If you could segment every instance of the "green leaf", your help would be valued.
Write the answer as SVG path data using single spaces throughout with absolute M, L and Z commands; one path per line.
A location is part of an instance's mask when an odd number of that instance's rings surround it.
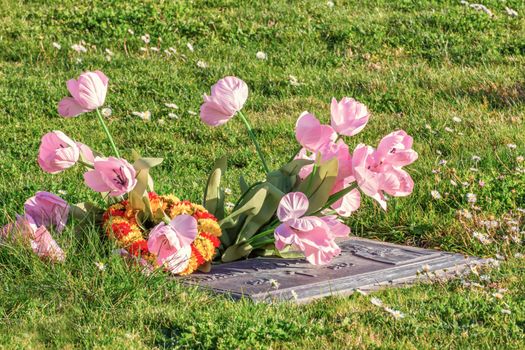
M 137 159 L 136 159 L 133 165 L 133 166 L 137 172 L 138 171 L 152 168 L 161 164 L 163 160 L 163 158 L 139 158 Z
M 222 262 L 230 262 L 238 260 L 249 255 L 253 249 L 253 248 L 250 244 L 246 242 L 242 242 L 228 247 L 221 257 Z
M 250 187 L 247 183 L 242 175 L 239 178 L 239 184 L 241 192 L 241 193 L 245 193 L 249 188 Z
M 300 183 L 297 190 L 304 193 L 308 196 L 310 204 L 306 215 L 313 213 L 324 207 L 334 186 L 338 171 L 338 161 L 336 157 L 326 162 L 321 162 L 315 172 L 313 172 Z
M 297 175 L 304 166 L 312 164 L 314 162 L 313 160 L 299 159 L 295 159 L 290 162 L 284 165 L 280 170 L 286 175 L 293 176 Z
M 211 213 L 216 216 L 220 221 L 224 216 L 224 192 L 220 185 L 222 176 L 225 172 L 227 167 L 227 157 L 222 157 L 216 161 L 212 170 L 209 176 L 207 184 L 204 195 L 203 206 Z

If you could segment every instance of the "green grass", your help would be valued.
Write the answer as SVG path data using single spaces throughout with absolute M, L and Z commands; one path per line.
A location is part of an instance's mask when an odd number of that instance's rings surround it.
M 384 303 L 407 314 L 397 321 L 360 295 L 325 299 L 305 306 L 238 303 L 182 287 L 160 274 L 147 277 L 126 267 L 94 229 L 77 235 L 72 225 L 58 240 L 69 256 L 64 265 L 48 266 L 19 247 L 0 247 L 0 347 L 11 348 L 309 348 L 525 348 L 525 273 L 522 260 L 513 255 L 525 252 L 521 244 L 505 240 L 506 228 L 486 232 L 480 220 L 504 220 L 511 215 L 524 228 L 523 214 L 515 209 L 525 207 L 525 176 L 516 157 L 525 155 L 525 6 L 522 1 L 482 1 L 495 14 L 493 18 L 453 1 L 337 1 L 331 10 L 324 1 L 172 1 L 58 2 L 0 0 L 0 224 L 5 224 L 37 190 L 66 191 L 64 198 L 72 203 L 100 199 L 82 184 L 80 168 L 57 175 L 45 175 L 35 162 L 41 135 L 56 129 L 109 155 L 110 149 L 93 114 L 69 120 L 58 117 L 55 104 L 67 93 L 65 81 L 85 70 L 102 69 L 111 80 L 106 104 L 113 110 L 109 126 L 126 158 L 134 148 L 144 155 L 165 157 L 163 165 L 152 172 L 159 191 L 199 202 L 208 171 L 216 158 L 227 154 L 231 165 L 225 180 L 238 196 L 236 180 L 241 173 L 252 182 L 262 176 L 256 153 L 238 119 L 218 129 L 206 128 L 191 111 L 198 111 L 202 96 L 217 79 L 229 74 L 241 77 L 250 86 L 250 97 L 245 109 L 272 167 L 280 166 L 296 147 L 293 134 L 295 119 L 306 109 L 328 122 L 330 97 L 352 96 L 368 105 L 373 114 L 366 130 L 348 141 L 352 148 L 361 141 L 375 146 L 382 136 L 399 127 L 413 135 L 420 158 L 409 170 L 417 185 L 411 197 L 392 199 L 385 214 L 369 199 L 348 222 L 356 235 L 424 247 L 431 247 L 490 257 L 501 254 L 509 260 L 482 279 L 483 289 L 465 287 L 459 281 L 377 292 Z M 142 53 L 140 35 L 149 33 L 155 46 L 162 38 L 160 52 Z M 485 232 L 496 242 L 485 246 L 472 236 L 473 231 Z M 164 103 L 178 103 L 180 120 L 171 120 Z M 88 53 L 76 54 L 69 46 L 84 39 Z M 479 210 L 472 210 L 465 196 L 469 192 L 477 194 Z M 149 110 L 153 113 L 151 122 L 142 121 L 131 112 Z M 469 208 L 475 220 L 460 219 L 456 211 Z M 508 288 L 502 301 L 491 296 L 499 288 Z M 513 19 L 504 12 L 506 5 L 520 14 Z M 256 51 L 267 52 L 268 60 L 256 60 Z M 169 57 L 162 52 L 171 46 L 179 52 Z M 94 262 L 104 261 L 108 268 L 101 273 Z M 438 190 L 444 198 L 435 201 L 430 191 Z M 106 47 L 115 53 L 110 62 L 105 59 Z M 290 85 L 290 75 L 296 76 L 301 85 Z M 196 66 L 199 59 L 209 64 L 205 70 Z M 195 52 L 189 52 L 186 43 L 193 43 Z M 63 48 L 57 51 L 51 43 L 58 42 Z M 482 158 L 477 164 L 471 159 L 474 154 Z

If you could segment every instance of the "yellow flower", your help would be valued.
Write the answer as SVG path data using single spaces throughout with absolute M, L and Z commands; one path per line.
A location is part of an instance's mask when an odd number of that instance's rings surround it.
M 215 221 L 211 219 L 199 219 L 198 222 L 198 228 L 199 232 L 205 232 L 213 236 L 220 237 L 222 233 L 219 224 Z

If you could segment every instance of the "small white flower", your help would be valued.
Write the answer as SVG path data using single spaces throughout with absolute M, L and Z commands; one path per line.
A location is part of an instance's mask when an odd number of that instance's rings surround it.
M 489 17 L 493 17 L 493 13 L 485 6 L 481 4 L 470 4 L 470 7 L 478 11 L 482 11 L 488 15 Z
M 191 43 L 187 43 L 187 48 L 188 48 L 190 52 L 194 52 L 194 48 L 192 44 Z
M 266 60 L 267 58 L 267 54 L 265 52 L 259 51 L 256 54 L 256 58 L 260 60 Z
M 430 269 L 430 265 L 426 264 L 425 264 L 423 265 L 422 266 L 422 270 L 427 273 L 429 272 L 431 268 Z
M 515 253 L 514 256 L 515 258 L 520 259 L 524 258 L 525 256 L 524 254 L 517 252 L 519 253 Z
M 58 190 L 58 192 L 57 190 L 58 194 L 62 195 L 66 195 L 67 193 L 67 191 L 63 190 Z
M 447 160 L 441 159 L 438 164 L 438 165 L 443 166 L 447 164 Z
M 198 67 L 202 69 L 204 69 L 208 67 L 208 64 L 205 62 L 201 60 L 198 60 L 196 64 L 197 66 Z
M 289 81 L 292 86 L 298 86 L 302 84 L 300 83 L 299 83 L 296 77 L 292 75 L 289 75 Z
M 81 44 L 75 44 L 71 46 L 72 49 L 78 53 L 85 53 L 87 52 L 87 48 Z
M 59 50 L 61 49 L 61 45 L 59 43 L 55 42 L 52 43 L 52 44 L 55 49 Z
M 517 156 L 516 158 L 516 162 L 520 163 L 524 162 L 524 157 L 522 156 Z
M 191 110 L 188 110 L 187 113 L 193 116 L 197 115 L 197 113 Z
M 173 103 L 165 103 L 165 106 L 168 108 L 177 109 L 179 108 L 178 105 L 177 105 Z
M 440 193 L 436 190 L 432 190 L 431 192 L 431 196 L 435 199 L 441 199 L 442 197 Z
M 507 7 L 505 7 L 505 10 L 507 14 L 511 17 L 516 17 L 518 16 L 518 12 L 511 8 Z
M 177 114 L 173 113 L 168 113 L 168 117 L 172 119 L 179 119 L 179 116 Z
M 96 267 L 101 271 L 105 271 L 106 267 L 104 263 L 100 262 L 95 262 Z
M 477 155 L 473 155 L 471 159 L 473 160 L 471 161 L 478 162 L 481 160 L 481 157 Z
M 109 118 L 111 116 L 112 112 L 111 108 L 106 108 L 108 107 L 101 109 L 101 113 L 104 117 Z
M 511 311 L 507 309 L 502 309 L 501 312 L 503 314 L 510 315 L 511 313 Z
M 456 123 L 461 123 L 462 119 L 456 116 L 451 119 Z
M 327 1 L 327 5 L 329 8 L 333 8 L 335 4 L 334 3 L 333 1 Z
M 471 203 L 476 203 L 477 199 L 477 198 L 476 194 L 471 193 L 467 193 L 466 196 L 468 202 Z
M 150 42 L 150 35 L 146 33 L 147 34 L 142 35 L 141 37 L 142 41 L 146 44 L 149 44 Z
M 227 195 L 231 195 L 232 193 L 232 192 L 231 188 L 228 188 L 228 187 L 224 189 L 225 194 Z
M 370 300 L 371 303 L 376 306 L 381 307 L 383 306 L 383 304 L 381 300 L 375 297 L 372 297 Z
M 517 145 L 512 143 L 510 143 L 506 145 L 508 148 L 513 150 L 517 148 Z
M 403 313 L 397 310 L 392 309 L 388 307 L 385 307 L 384 310 L 391 314 L 396 320 L 404 318 L 406 316 Z
M 131 29 L 129 29 L 127 30 L 130 35 L 134 35 L 134 31 Z
M 143 120 L 146 121 L 150 121 L 151 119 L 151 115 L 150 111 L 146 111 L 142 112 L 132 112 L 132 114 L 139 117 Z
M 474 231 L 472 234 L 474 238 L 478 239 L 483 245 L 487 245 L 491 243 L 492 243 L 492 241 L 489 237 L 484 234 L 477 231 Z

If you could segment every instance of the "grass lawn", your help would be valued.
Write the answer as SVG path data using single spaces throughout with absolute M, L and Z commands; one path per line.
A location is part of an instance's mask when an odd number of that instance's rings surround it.
M 0 247 L 0 349 L 89 348 L 303 348 L 308 349 L 379 348 L 420 349 L 450 348 L 525 349 L 525 263 L 523 246 L 525 222 L 525 138 L 525 2 L 518 0 L 482 0 L 494 17 L 456 1 L 335 1 L 332 8 L 324 1 L 198 1 L 0 1 L 0 226 L 21 209 L 25 200 L 41 189 L 59 194 L 70 203 L 101 199 L 83 184 L 79 167 L 55 176 L 42 173 L 36 161 L 41 135 L 56 129 L 109 155 L 110 149 L 93 113 L 69 120 L 59 117 L 55 105 L 67 93 L 65 81 L 86 70 L 100 69 L 111 79 L 106 104 L 113 110 L 108 125 L 126 158 L 134 148 L 145 156 L 166 158 L 153 172 L 158 193 L 168 193 L 199 202 L 207 174 L 215 159 L 228 154 L 230 166 L 225 182 L 234 190 L 230 201 L 237 199 L 237 177 L 242 174 L 253 183 L 262 174 L 256 153 L 238 118 L 215 130 L 203 125 L 195 113 L 209 87 L 224 75 L 236 75 L 248 83 L 251 95 L 245 108 L 272 168 L 286 162 L 295 144 L 293 128 L 298 115 L 306 109 L 328 123 L 330 98 L 351 96 L 366 104 L 373 114 L 366 130 L 348 141 L 352 150 L 359 141 L 376 146 L 381 137 L 398 128 L 413 134 L 420 159 L 408 168 L 417 186 L 410 197 L 392 199 L 385 213 L 369 198 L 349 221 L 354 235 L 405 244 L 502 259 L 500 268 L 448 283 L 439 282 L 374 293 L 385 304 L 406 314 L 398 320 L 371 303 L 369 296 L 332 297 L 302 306 L 289 304 L 257 305 L 246 301 L 234 302 L 180 286 L 160 273 L 148 277 L 130 269 L 112 253 L 112 243 L 101 240 L 95 228 L 77 234 L 71 225 L 57 240 L 67 253 L 66 263 L 49 266 L 19 247 Z M 151 121 L 146 122 L 131 113 L 151 111 Z M 82 41 L 88 52 L 78 54 L 70 47 Z M 267 53 L 266 61 L 255 58 L 258 50 Z M 140 38 L 147 33 L 152 37 L 148 47 Z M 516 18 L 506 13 L 506 6 L 519 12 Z M 99 271 L 94 262 L 106 263 L 106 271 Z M 179 110 L 168 109 L 164 103 L 177 103 Z M 491 242 L 482 245 L 479 233 Z

